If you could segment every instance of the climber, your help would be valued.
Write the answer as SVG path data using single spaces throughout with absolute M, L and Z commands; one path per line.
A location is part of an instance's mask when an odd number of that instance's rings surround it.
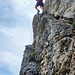
M 45 14 L 44 13 L 44 7 L 43 9 L 44 3 L 43 5 L 43 0 L 36 0 L 37 2 L 35 6 L 36 11 L 37 9 L 37 14 L 40 12 L 37 7 L 40 6 L 40 7 L 42 11 L 41 15 Z

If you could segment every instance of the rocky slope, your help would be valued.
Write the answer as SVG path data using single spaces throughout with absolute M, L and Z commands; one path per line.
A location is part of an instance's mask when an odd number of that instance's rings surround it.
M 54 16 L 58 16 L 62 18 L 62 17 L 67 18 L 74 19 L 75 17 L 75 0 L 46 0 L 45 3 L 44 7 L 45 5 L 45 10 L 44 8 L 45 12 L 45 13 L 49 14 L 53 14 Z
M 45 14 L 41 17 L 40 18 L 40 14 L 36 14 L 33 19 L 33 24 L 32 22 L 33 30 L 33 44 L 31 45 L 26 46 L 26 48 L 24 52 L 23 59 L 21 67 L 20 75 L 75 75 L 75 27 L 72 25 L 75 25 L 75 0 L 46 0 L 45 3 L 44 8 L 44 12 Z

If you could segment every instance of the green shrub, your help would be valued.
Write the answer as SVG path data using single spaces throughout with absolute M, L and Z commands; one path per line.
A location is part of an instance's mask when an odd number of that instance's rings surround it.
M 36 65 L 37 70 L 40 66 L 42 64 L 40 63 L 42 62 L 38 62 Z
M 36 61 L 35 56 L 37 52 L 37 50 L 36 50 L 32 53 L 31 54 L 28 58 L 28 62 L 32 61 Z M 40 67 L 41 63 L 40 60 L 38 63 L 37 61 L 36 68 L 38 69 Z
M 31 61 L 35 61 L 35 56 L 37 52 L 37 50 L 36 50 L 32 53 L 31 54 L 28 59 L 29 63 Z
M 75 27 L 75 23 L 71 24 Z

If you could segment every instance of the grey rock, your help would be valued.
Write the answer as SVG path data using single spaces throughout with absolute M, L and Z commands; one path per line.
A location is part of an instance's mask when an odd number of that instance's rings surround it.
M 36 60 L 39 61 L 40 59 L 41 63 L 41 67 L 42 66 L 40 71 L 41 75 L 57 75 L 55 74 L 59 75 L 63 75 L 67 74 L 69 75 L 70 71 L 70 65 L 72 57 L 71 56 L 73 53 L 70 52 L 72 51 L 74 52 L 74 49 L 71 48 L 74 48 L 70 45 L 74 45 L 72 44 L 75 42 L 74 37 L 73 29 L 74 29 L 72 25 L 67 23 L 68 22 L 64 23 L 63 22 L 56 19 L 51 16 L 49 16 L 45 14 L 45 15 L 42 16 L 37 24 L 37 28 L 35 29 L 39 30 L 36 32 L 39 34 L 35 35 L 41 38 L 37 39 L 35 37 L 36 41 L 35 48 L 37 49 L 37 53 L 36 56 L 37 56 Z M 36 23 L 36 19 L 35 18 L 38 16 L 36 16 L 34 17 L 35 21 Z M 46 74 L 46 68 L 48 72 Z M 34 28 L 34 23 L 33 26 Z M 74 40 L 74 42 L 73 41 L 71 40 Z
M 21 66 L 21 68 L 20 75 L 74 75 L 75 73 L 75 69 L 74 71 L 75 65 L 75 29 L 72 24 L 73 23 L 75 23 L 75 0 L 46 0 L 44 6 L 44 15 L 42 16 L 39 15 L 41 14 L 36 14 L 33 19 L 32 25 L 33 29 L 33 44 L 31 45 L 26 46 L 26 48 L 24 52 L 23 59 Z M 35 63 L 32 59 L 29 63 L 28 59 L 33 52 L 33 55 L 35 50 L 37 50 L 37 51 L 34 57 L 35 61 Z
M 75 0 L 46 0 L 44 5 L 44 9 L 45 13 L 49 14 L 53 14 L 54 16 L 62 18 L 61 17 L 71 18 L 75 19 Z

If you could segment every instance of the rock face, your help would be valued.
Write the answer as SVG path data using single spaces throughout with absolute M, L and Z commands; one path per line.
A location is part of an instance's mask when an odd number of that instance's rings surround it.
M 28 45 L 27 47 L 26 45 L 26 48 L 24 52 L 23 59 L 21 66 L 21 68 L 20 75 L 28 75 L 26 74 L 31 75 L 37 75 L 36 62 L 30 62 L 28 61 L 28 57 L 29 57 L 32 52 L 33 54 L 34 49 L 32 45 Z
M 64 17 L 69 18 L 73 18 L 74 20 L 75 16 L 75 0 L 46 0 L 45 3 L 45 12 L 49 14 L 54 14 L 56 16 Z
M 38 20 L 37 22 L 36 18 L 37 17 L 39 16 L 37 15 L 35 15 L 33 22 L 34 33 L 36 34 L 34 34 L 35 42 L 34 40 L 35 46 L 34 44 L 35 49 L 37 49 L 36 57 L 35 57 L 37 61 L 41 61 L 40 70 L 41 75 L 74 75 L 75 61 L 74 63 L 75 59 L 75 52 L 74 54 L 75 50 L 75 31 L 73 27 L 71 27 L 73 26 L 67 23 L 63 23 L 62 21 L 56 20 L 56 19 L 52 17 L 47 15 L 43 15 L 41 19 L 39 21 L 39 17 Z M 36 21 L 37 23 L 38 21 L 37 28 L 36 27 Z M 70 65 L 73 64 L 72 66 Z M 72 68 L 72 73 L 71 71 Z M 74 62 L 71 62 L 72 61 Z
M 24 52 L 23 59 L 21 67 L 20 75 L 75 75 L 75 26 L 74 28 L 72 24 L 70 24 L 70 21 L 72 20 L 69 20 L 69 23 L 67 19 L 66 20 L 62 20 L 60 17 L 59 20 L 53 16 L 52 15 L 53 13 L 55 16 L 57 12 L 59 17 L 60 16 L 63 15 L 61 16 L 68 18 L 73 19 L 73 21 L 71 23 L 75 23 L 75 0 L 46 0 L 44 7 L 45 11 L 45 14 L 41 17 L 40 18 L 40 14 L 38 14 L 34 16 L 32 25 L 33 27 L 33 44 L 31 45 L 26 46 L 26 48 Z M 70 8 L 74 9 L 73 12 Z M 66 15 L 67 13 L 72 13 L 67 15 Z M 50 3 L 50 8 L 49 6 Z M 69 10 L 70 9 L 70 12 Z

